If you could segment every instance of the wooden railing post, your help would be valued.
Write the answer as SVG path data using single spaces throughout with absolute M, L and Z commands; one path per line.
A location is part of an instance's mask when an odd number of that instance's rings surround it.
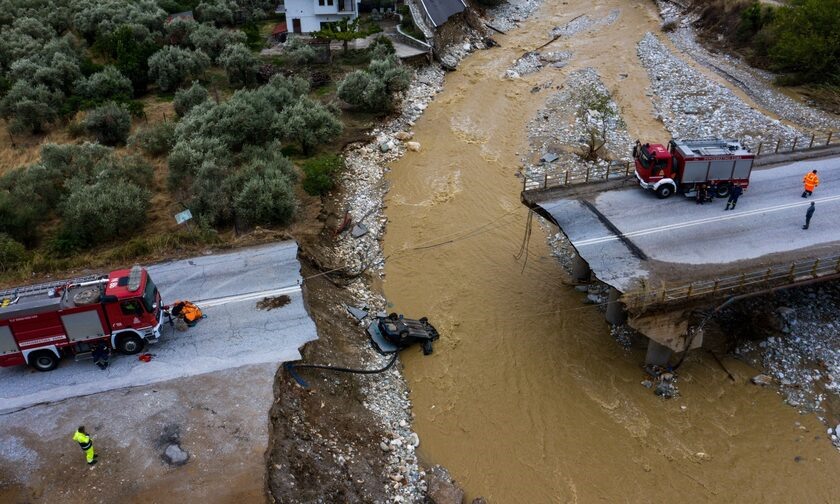
M 769 282 L 770 276 L 772 269 L 773 268 L 768 268 L 767 272 L 766 272 L 764 281 L 765 283 Z
M 774 153 L 778 153 L 781 143 L 782 140 L 780 138 L 777 142 L 777 144 Z
M 820 261 L 820 260 L 818 257 L 814 262 L 812 269 L 812 277 L 817 277 L 817 271 Z
M 795 263 L 794 261 L 791 265 L 789 273 L 790 278 L 790 282 L 793 282 L 795 279 Z
M 693 282 L 690 282 L 686 294 L 686 298 L 690 298 L 692 294 L 693 288 Z
M 814 146 L 813 145 L 815 138 L 815 134 L 812 134 L 809 144 L 808 149 L 810 149 Z
M 791 150 L 791 152 L 795 151 L 797 145 L 798 139 L 798 137 L 795 137 L 793 143 Z
M 761 153 L 762 148 L 763 144 L 763 142 L 760 142 L 758 147 L 756 156 L 759 156 Z
M 545 174 L 544 172 L 543 188 L 546 189 L 548 188 L 548 176 L 547 171 Z
M 629 161 L 626 163 L 625 176 L 629 176 L 630 168 L 631 164 Z
M 590 171 L 591 167 L 589 166 L 587 166 L 585 177 L 585 182 L 588 183 L 589 181 Z
M 720 283 L 720 281 L 719 279 L 715 279 L 715 280 L 712 293 L 713 295 L 716 294 Z
M 740 276 L 739 285 L 739 289 L 743 288 L 745 281 L 745 274 L 743 271 Z
M 825 146 L 826 144 L 826 146 L 830 144 L 833 132 L 830 131 L 828 134 L 827 140 Z
M 569 183 L 569 170 L 567 169 L 565 173 L 565 180 L 564 185 L 568 185 Z

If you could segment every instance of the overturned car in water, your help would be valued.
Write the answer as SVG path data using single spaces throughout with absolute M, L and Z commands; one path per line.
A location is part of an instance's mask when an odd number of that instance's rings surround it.
M 416 343 L 421 345 L 424 355 L 430 355 L 433 351 L 432 343 L 439 339 L 439 333 L 428 321 L 426 317 L 415 320 L 406 318 L 400 314 L 392 313 L 387 315 L 381 314 L 377 315 L 368 327 L 367 331 L 375 348 L 381 353 L 388 354 L 397 352 Z

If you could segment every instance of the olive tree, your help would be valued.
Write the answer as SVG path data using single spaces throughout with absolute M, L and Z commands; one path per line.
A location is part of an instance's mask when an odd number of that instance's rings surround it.
M 69 196 L 60 204 L 59 209 L 62 216 L 62 227 L 64 232 L 78 238 L 86 244 L 100 243 L 112 238 L 132 234 L 141 228 L 146 220 L 146 215 L 150 205 L 150 192 L 126 180 L 110 180 L 89 184 L 79 182 L 70 184 Z
M 218 26 L 229 25 L 233 23 L 233 12 L 230 7 L 229 3 L 224 0 L 209 0 L 199 3 L 194 10 L 196 18 L 203 23 L 207 22 L 216 24 Z
M 12 87 L 0 103 L 0 115 L 9 120 L 9 130 L 14 133 L 39 133 L 43 131 L 45 125 L 56 119 L 58 114 L 58 108 L 63 100 L 63 94 L 59 91 L 53 91 L 43 85 L 35 85 L 20 79 Z
M 113 66 L 106 66 L 104 69 L 86 78 L 82 78 L 77 81 L 75 87 L 75 93 L 80 96 L 87 99 L 99 101 L 116 100 L 127 100 L 132 96 L 133 90 L 132 82 L 117 69 Z
M 23 263 L 26 258 L 26 251 L 24 245 L 15 240 L 5 233 L 0 233 L 0 272 L 10 271 Z
M 219 56 L 226 47 L 238 43 L 244 43 L 247 38 L 245 34 L 237 30 L 218 29 L 211 24 L 200 24 L 190 35 L 189 40 L 195 48 L 202 51 L 211 58 L 215 62 Z
M 206 68 L 210 66 L 210 61 L 206 54 L 200 50 L 193 51 L 172 46 L 166 46 L 150 57 L 148 61 L 150 78 L 154 80 L 162 91 L 169 91 L 175 88 L 187 78 L 200 76 Z
M 123 107 L 113 102 L 109 102 L 89 112 L 83 122 L 83 126 L 88 133 L 93 135 L 100 143 L 107 145 L 114 145 L 126 142 L 131 126 L 131 118 L 129 112 Z
M 166 24 L 165 29 L 165 39 L 167 44 L 172 45 L 185 46 L 190 44 L 190 35 L 200 26 L 192 19 L 185 19 L 180 17 L 176 17 Z
M 183 117 L 194 107 L 208 100 L 209 96 L 208 91 L 196 81 L 188 88 L 183 88 L 176 91 L 173 102 L 174 108 L 176 113 L 179 117 Z
M 287 139 L 298 142 L 301 146 L 305 154 L 310 153 L 313 147 L 321 143 L 327 142 L 335 138 L 341 133 L 343 126 L 341 122 L 332 111 L 320 103 L 302 96 L 295 104 L 284 109 L 279 115 L 280 129 L 282 136 Z
M 237 214 L 251 224 L 255 225 L 262 224 L 266 225 L 273 224 L 286 225 L 292 220 L 296 207 L 296 202 L 293 188 L 288 178 L 283 175 L 279 170 L 271 169 L 259 174 L 255 174 L 245 182 L 242 188 L 234 199 L 233 204 Z
M 225 69 L 229 81 L 231 85 L 240 86 L 253 84 L 256 80 L 256 73 L 259 62 L 250 50 L 242 43 L 227 46 L 219 58 L 220 66 Z

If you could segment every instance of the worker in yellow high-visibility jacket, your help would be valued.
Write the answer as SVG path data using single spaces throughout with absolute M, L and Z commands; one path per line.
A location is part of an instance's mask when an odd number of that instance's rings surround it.
M 95 454 L 92 441 L 92 437 L 85 432 L 85 426 L 79 426 L 73 437 L 73 440 L 78 443 L 85 454 L 87 463 L 89 465 L 94 465 L 97 461 Z

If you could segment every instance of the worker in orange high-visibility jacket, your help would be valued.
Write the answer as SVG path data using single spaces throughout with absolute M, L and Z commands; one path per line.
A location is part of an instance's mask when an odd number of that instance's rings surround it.
M 817 175 L 817 170 L 814 170 L 810 173 L 806 174 L 803 180 L 804 186 L 804 190 L 801 197 L 804 198 L 811 196 L 814 190 L 819 184 L 819 179 Z
M 97 461 L 92 442 L 92 437 L 85 432 L 85 426 L 79 426 L 73 437 L 73 441 L 77 442 L 85 454 L 87 463 L 89 465 L 94 465 Z

